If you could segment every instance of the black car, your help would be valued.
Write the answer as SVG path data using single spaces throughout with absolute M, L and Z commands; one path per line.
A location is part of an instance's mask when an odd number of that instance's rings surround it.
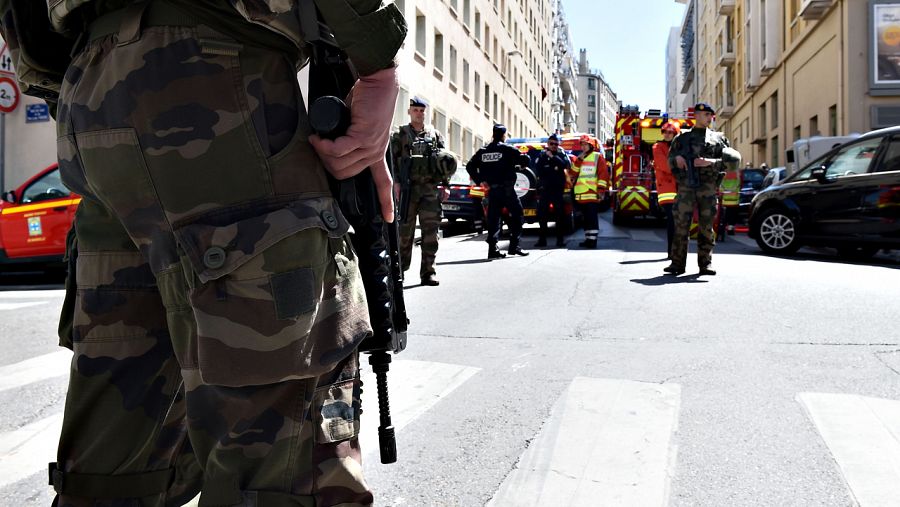
M 760 192 L 751 203 L 749 234 L 766 253 L 791 254 L 804 245 L 811 245 L 835 247 L 842 256 L 864 258 L 875 254 L 881 249 L 900 249 L 900 126 L 872 132 L 834 149 L 783 181 Z
M 739 197 L 739 215 L 742 222 L 748 218 L 751 203 L 753 199 L 763 188 L 763 183 L 767 173 L 765 169 L 751 168 L 746 168 L 741 171 L 741 185 Z
M 442 215 L 451 223 L 458 221 L 468 222 L 477 232 L 483 230 L 485 215 L 482 200 L 483 191 L 480 186 L 474 185 L 465 169 L 461 167 L 455 172 L 450 181 L 450 196 L 442 205 Z

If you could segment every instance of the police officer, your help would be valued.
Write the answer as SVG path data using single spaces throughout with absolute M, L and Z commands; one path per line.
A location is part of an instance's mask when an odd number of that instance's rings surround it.
M 714 220 L 717 212 L 717 190 L 726 168 L 738 169 L 741 159 L 740 154 L 731 148 L 728 139 L 721 133 L 710 128 L 716 111 L 708 104 L 699 102 L 695 107 L 695 126 L 675 138 L 670 149 L 669 163 L 677 182 L 677 193 L 674 212 L 675 220 L 675 234 L 672 246 L 672 263 L 663 271 L 675 275 L 684 274 L 690 230 L 694 209 L 698 209 L 699 220 L 697 240 L 698 248 L 698 263 L 701 275 L 716 275 L 712 265 L 712 251 L 715 244 Z M 696 180 L 688 173 L 696 170 Z
M 358 437 L 360 405 L 358 346 L 371 332 L 362 280 L 347 233 L 350 226 L 330 192 L 327 173 L 344 180 L 371 166 L 385 220 L 393 220 L 392 182 L 384 158 L 398 86 L 394 58 L 406 35 L 405 19 L 395 5 L 365 0 L 223 1 L 147 0 L 78 2 L 27 2 L 30 9 L 50 9 L 26 18 L 6 11 L 25 3 L 0 3 L 3 37 L 8 41 L 26 32 L 34 37 L 18 48 L 25 69 L 35 49 L 69 66 L 59 90 L 57 116 L 59 166 L 65 185 L 82 196 L 68 248 L 70 270 L 60 327 L 61 344 L 74 350 L 57 462 L 51 466 L 50 478 L 60 506 L 128 505 L 144 507 L 181 506 L 200 492 L 200 505 L 371 505 L 374 499 L 363 478 Z M 361 75 L 350 94 L 352 109 L 348 134 L 331 141 L 310 134 L 296 72 L 309 58 L 303 29 L 317 12 Z M 72 51 L 46 26 L 49 18 L 54 29 L 84 41 Z M 11 26 L 32 19 L 36 26 Z
M 489 246 L 488 259 L 503 258 L 507 256 L 498 250 L 497 246 L 500 236 L 502 213 L 503 207 L 508 210 L 510 218 L 510 230 L 511 238 L 508 249 L 510 255 L 528 256 L 527 252 L 520 247 L 523 221 L 523 209 L 514 187 L 516 179 L 517 166 L 526 166 L 530 160 L 527 155 L 521 153 L 515 148 L 505 143 L 507 136 L 507 128 L 501 124 L 495 124 L 492 133 L 492 142 L 477 151 L 469 161 L 466 168 L 471 178 L 476 184 L 487 183 L 490 188 L 488 195 L 488 234 L 487 241 Z
M 392 136 L 391 145 L 396 173 L 395 181 L 401 193 L 401 241 L 400 248 L 403 271 L 410 267 L 417 216 L 422 230 L 422 260 L 420 268 L 421 285 L 438 286 L 440 281 L 436 278 L 435 261 L 438 249 L 439 231 L 442 215 L 441 202 L 449 196 L 449 180 L 456 168 L 455 159 L 444 151 L 444 142 L 440 133 L 431 126 L 424 123 L 428 104 L 423 98 L 414 97 L 409 104 L 410 123 L 400 127 Z M 446 165 L 447 155 L 453 163 Z
M 553 209 L 553 218 L 556 224 L 556 246 L 561 247 L 565 245 L 563 227 L 566 222 L 565 211 L 565 205 L 563 200 L 568 173 L 571 164 L 567 155 L 560 147 L 560 137 L 555 133 L 549 136 L 547 143 L 547 149 L 541 153 L 536 163 L 539 197 L 539 207 L 540 237 L 535 246 L 542 247 L 547 245 L 547 231 L 551 205 Z

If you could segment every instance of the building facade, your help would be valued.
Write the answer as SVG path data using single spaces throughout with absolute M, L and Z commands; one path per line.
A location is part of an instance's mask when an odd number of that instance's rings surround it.
M 554 42 L 552 50 L 553 79 L 551 93 L 552 99 L 551 112 L 552 110 L 551 127 L 554 132 L 561 133 L 574 132 L 578 130 L 577 122 L 578 118 L 577 62 L 568 25 L 561 0 L 555 0 L 555 12 L 552 36 Z
M 696 12 L 695 48 L 700 48 L 694 65 L 697 96 L 718 107 L 718 128 L 723 129 L 746 160 L 756 166 L 765 163 L 772 167 L 785 165 L 785 150 L 798 139 L 819 135 L 845 135 L 900 124 L 900 42 L 891 35 L 900 32 L 900 1 L 884 0 L 690 0 Z
M 576 130 L 594 135 L 603 143 L 613 138 L 618 104 L 616 95 L 599 69 L 591 69 L 587 57 L 586 49 L 580 49 L 579 54 L 577 80 L 577 104 L 578 114 Z
M 411 96 L 419 96 L 431 104 L 429 121 L 445 136 L 447 148 L 465 161 L 490 138 L 493 123 L 503 123 L 513 137 L 542 136 L 553 129 L 552 89 L 556 72 L 554 30 L 556 25 L 557 1 L 546 0 L 395 0 L 408 22 L 410 32 L 398 55 L 400 91 L 393 122 L 397 125 L 408 123 L 408 103 Z

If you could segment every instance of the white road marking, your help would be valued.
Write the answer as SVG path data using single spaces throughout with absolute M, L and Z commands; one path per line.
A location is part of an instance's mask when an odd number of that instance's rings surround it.
M 900 401 L 872 398 L 854 395 L 818 393 L 801 393 L 796 397 L 804 407 L 835 459 L 855 499 L 860 507 L 897 506 L 900 498 Z
M 0 367 L 0 392 L 24 386 L 36 382 L 69 374 L 72 355 L 70 350 L 65 349 L 36 357 L 13 364 Z
M 487 505 L 493 507 L 560 506 L 663 506 L 668 503 L 669 489 L 676 450 L 672 442 L 672 435 L 676 429 L 680 402 L 680 386 L 676 384 L 657 384 L 618 380 L 577 377 L 555 404 L 549 418 L 538 436 L 528 447 L 513 470 Z
M 478 372 L 479 368 L 450 364 L 408 360 L 399 360 L 391 363 L 388 386 L 390 393 L 390 404 L 393 427 L 398 431 L 431 408 Z M 378 438 L 377 429 L 379 425 L 376 379 L 370 368 L 366 368 L 362 377 L 364 386 L 362 427 L 360 433 L 360 444 L 365 454 L 378 451 Z
M 17 430 L 0 434 L 0 489 L 26 478 L 38 472 L 46 470 L 49 462 L 56 461 L 58 441 L 62 426 L 63 414 L 59 413 L 22 427 Z
M 0 292 L 0 299 L 45 299 L 58 297 L 61 298 L 65 296 L 65 290 L 57 289 L 55 290 L 45 290 L 23 291 L 18 291 Z

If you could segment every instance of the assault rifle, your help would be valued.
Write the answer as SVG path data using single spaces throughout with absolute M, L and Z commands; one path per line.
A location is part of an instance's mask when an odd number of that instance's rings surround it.
M 383 220 L 377 192 L 371 172 L 368 168 L 355 177 L 340 181 L 332 180 L 332 192 L 338 200 L 342 211 L 352 226 L 351 240 L 359 258 L 359 267 L 365 287 L 373 335 L 362 342 L 360 350 L 369 354 L 369 363 L 376 375 L 380 423 L 378 430 L 381 462 L 386 464 L 397 461 L 395 434 L 391 421 L 387 382 L 387 374 L 391 360 L 389 352 L 398 353 L 406 348 L 408 322 L 403 295 L 403 282 L 399 251 L 399 232 L 397 220 L 387 223 Z M 357 76 L 345 53 L 330 42 L 317 20 L 313 2 L 309 0 L 303 16 L 305 38 L 312 48 L 309 90 L 309 117 L 312 128 L 320 137 L 334 139 L 344 134 L 350 123 L 350 110 L 340 97 L 346 97 L 357 80 Z M 392 157 L 386 154 L 389 165 Z

